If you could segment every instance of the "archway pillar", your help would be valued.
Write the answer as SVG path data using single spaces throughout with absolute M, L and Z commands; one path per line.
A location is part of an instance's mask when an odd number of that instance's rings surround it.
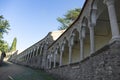
M 83 39 L 80 39 L 80 61 L 83 60 L 84 56 L 84 43 Z
M 29 54 L 26 55 L 28 55 L 27 60 L 27 65 L 29 62 Z
M 115 9 L 115 3 L 114 5 L 115 1 L 116 0 L 104 0 L 104 2 L 107 6 L 109 15 L 110 22 L 112 34 L 112 40 L 117 39 L 115 38 L 119 38 L 119 29 L 118 25 L 117 20 Z
M 75 34 L 72 34 L 72 37 L 70 38 L 69 49 L 69 60 L 68 64 L 71 64 L 72 62 L 72 48 L 74 44 L 74 38 Z
M 51 53 L 49 60 L 50 60 L 49 63 L 49 69 L 53 68 L 52 67 L 52 63 L 51 65 L 52 61 L 52 55 Z
M 69 45 L 69 60 L 68 64 L 71 64 L 72 60 L 72 45 Z
M 43 45 L 42 47 L 41 45 L 40 52 L 40 56 L 42 53 Z
M 61 46 L 60 57 L 60 62 L 59 66 L 62 66 L 62 60 L 64 48 L 64 45 Z
M 84 56 L 84 45 L 85 33 L 85 28 L 83 26 L 80 31 L 80 61 L 83 60 Z
M 56 66 L 56 55 L 58 54 L 57 51 L 57 49 L 54 54 L 54 69 Z
M 38 56 L 38 49 L 37 47 L 36 56 Z
M 49 59 L 47 55 L 46 65 L 46 69 L 49 69 Z
M 51 66 L 50 61 L 51 63 L 50 59 L 50 55 L 48 55 L 47 60 L 47 68 L 50 69 L 50 64 Z
M 60 54 L 60 62 L 59 66 L 62 66 L 62 59 L 63 51 L 61 51 Z
M 37 56 L 36 55 L 36 51 L 37 50 L 33 49 L 33 57 Z
M 95 49 L 95 38 L 94 31 L 94 27 L 91 23 L 89 26 L 90 32 L 90 54 L 94 53 Z

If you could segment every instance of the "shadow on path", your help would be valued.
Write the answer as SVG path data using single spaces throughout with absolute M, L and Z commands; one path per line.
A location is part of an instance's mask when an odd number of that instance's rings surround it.
M 9 62 L 5 62 L 1 65 L 3 66 L 0 66 L 0 80 L 55 80 L 55 79 L 46 73 L 42 71 L 38 70 L 36 70 L 26 67 L 14 64 L 13 64 Z
M 7 67 L 11 64 L 10 63 L 4 62 L 0 65 L 0 69 L 2 67 Z

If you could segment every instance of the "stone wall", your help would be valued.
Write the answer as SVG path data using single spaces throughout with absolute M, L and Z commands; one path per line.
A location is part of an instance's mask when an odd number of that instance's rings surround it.
M 105 46 L 99 50 L 79 63 L 63 66 L 61 67 L 48 70 L 47 71 L 51 74 L 57 78 L 57 80 L 120 80 L 120 43 L 119 41 L 115 41 L 117 42 L 114 42 Z

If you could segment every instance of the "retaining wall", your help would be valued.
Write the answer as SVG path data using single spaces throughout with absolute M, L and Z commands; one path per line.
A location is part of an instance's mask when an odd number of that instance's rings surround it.
M 81 62 L 69 65 L 63 66 L 56 68 L 48 70 L 46 71 L 48 72 L 53 75 L 53 76 L 57 78 L 57 80 L 120 80 L 120 42 L 118 41 L 116 41 L 112 43 L 105 46 L 99 50 L 94 53 L 93 54 L 82 61 Z

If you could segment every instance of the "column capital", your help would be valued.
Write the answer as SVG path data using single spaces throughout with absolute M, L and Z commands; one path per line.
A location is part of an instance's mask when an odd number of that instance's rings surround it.
M 104 0 L 104 3 L 108 5 L 107 6 L 113 5 L 114 4 L 114 0 Z

